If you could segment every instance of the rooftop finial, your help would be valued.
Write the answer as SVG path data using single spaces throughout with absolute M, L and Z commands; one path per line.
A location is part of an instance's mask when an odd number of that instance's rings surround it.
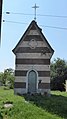
M 35 15 L 34 19 L 36 22 L 36 9 L 40 7 L 35 4 L 36 5 L 31 8 L 34 8 L 35 12 L 35 14 L 33 15 Z

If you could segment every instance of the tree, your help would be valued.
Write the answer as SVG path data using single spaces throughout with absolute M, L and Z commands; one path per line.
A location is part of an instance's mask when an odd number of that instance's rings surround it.
M 9 87 L 10 88 L 14 88 L 14 82 L 15 78 L 13 74 L 9 74 L 7 77 L 7 84 Z
M 3 78 L 3 73 L 1 71 L 0 76 L 0 85 L 2 85 L 4 83 Z
M 66 61 L 59 58 L 55 59 L 54 59 L 53 63 L 52 61 L 50 68 L 51 66 L 51 89 L 56 90 L 60 90 L 61 91 L 65 90 L 64 85 L 65 81 L 67 78 L 67 62 Z
M 14 70 L 10 68 L 9 69 L 5 69 L 4 72 L 5 73 L 0 73 L 0 79 L 3 85 L 10 87 L 8 88 L 13 88 L 14 84 L 14 78 L 15 80 L 14 74 Z

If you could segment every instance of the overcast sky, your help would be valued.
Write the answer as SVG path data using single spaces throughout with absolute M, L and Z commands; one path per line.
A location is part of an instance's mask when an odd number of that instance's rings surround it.
M 34 18 L 34 9 L 31 7 L 35 5 L 35 2 L 39 8 L 37 10 L 37 20 L 36 20 L 38 25 L 42 28 L 42 30 L 48 41 L 54 50 L 55 52 L 52 58 L 52 61 L 55 58 L 59 57 L 59 58 L 67 60 L 67 0 L 3 0 L 3 16 L 2 20 L 5 20 L 5 22 L 2 22 L 2 36 L 1 40 L 0 55 L 0 72 L 4 71 L 4 69 L 9 68 L 13 68 L 14 70 L 15 66 L 14 64 L 15 62 L 15 57 L 13 53 L 12 54 L 12 50 L 18 42 L 23 34 L 30 23 Z M 10 14 L 6 14 L 9 10 Z

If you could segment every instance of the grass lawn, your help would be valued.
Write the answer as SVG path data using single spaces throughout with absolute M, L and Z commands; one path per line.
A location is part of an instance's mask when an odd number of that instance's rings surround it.
M 52 91 L 52 93 L 51 97 L 47 97 L 39 95 L 31 96 L 27 95 L 21 96 L 23 97 L 15 95 L 14 94 L 13 90 L 4 90 L 2 86 L 0 89 L 0 119 L 67 119 L 67 94 L 66 92 Z M 8 102 L 11 102 L 13 105 L 14 106 L 10 108 L 6 108 L 5 109 L 4 104 Z

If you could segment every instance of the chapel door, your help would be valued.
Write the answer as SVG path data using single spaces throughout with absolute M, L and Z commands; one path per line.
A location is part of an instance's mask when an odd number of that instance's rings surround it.
M 37 76 L 36 72 L 32 70 L 32 71 L 29 72 L 28 77 L 28 92 L 31 93 L 36 93 L 37 85 Z

